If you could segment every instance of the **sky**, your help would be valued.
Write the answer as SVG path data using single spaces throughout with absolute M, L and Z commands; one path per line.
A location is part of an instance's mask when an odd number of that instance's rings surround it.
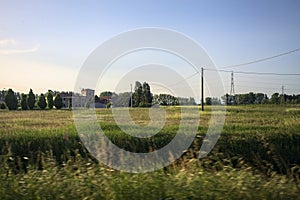
M 62 91 L 73 91 L 79 71 L 89 56 L 97 47 L 115 36 L 130 30 L 147 27 L 155 27 L 172 30 L 183 34 L 191 38 L 202 47 L 218 69 L 223 67 L 256 60 L 300 48 L 300 1 L 296 0 L 277 1 L 257 0 L 250 1 L 234 0 L 223 1 L 219 0 L 164 0 L 140 1 L 136 0 L 120 1 L 32 1 L 2 0 L 0 6 L 0 89 L 6 89 L 11 88 L 15 91 L 27 93 L 31 87 L 35 93 L 46 93 L 48 89 Z M 270 95 L 275 92 L 281 93 L 284 85 L 284 92 L 289 94 L 300 93 L 300 76 L 281 76 L 238 74 L 234 74 L 235 93 L 256 92 L 262 92 Z M 300 73 L 300 50 L 290 54 L 259 63 L 227 69 L 233 71 L 287 73 Z M 99 85 L 95 88 L 97 93 L 104 90 L 114 90 L 122 78 L 131 70 L 123 71 L 116 65 L 109 69 L 108 73 L 103 75 L 103 79 L 98 81 Z M 195 73 L 191 67 L 183 64 L 174 57 L 165 64 L 181 66 L 176 68 L 177 72 L 184 77 L 189 77 Z M 206 70 L 205 75 L 206 82 L 205 95 L 210 96 L 219 85 L 209 84 L 210 72 Z M 224 91 L 229 93 L 231 88 L 230 73 L 220 72 L 222 80 Z M 197 100 L 199 97 L 198 92 L 200 87 L 199 74 L 186 80 L 191 87 L 195 88 Z M 155 93 L 166 92 L 168 88 L 163 89 L 154 83 L 152 88 Z M 126 59 L 139 59 L 139 57 L 147 55 L 147 51 L 130 56 Z M 126 89 L 130 90 L 129 84 L 124 82 Z M 176 80 L 170 79 L 170 84 Z M 160 60 L 157 55 L 155 61 Z M 131 66 L 122 65 L 126 68 Z M 163 58 L 167 59 L 168 55 Z

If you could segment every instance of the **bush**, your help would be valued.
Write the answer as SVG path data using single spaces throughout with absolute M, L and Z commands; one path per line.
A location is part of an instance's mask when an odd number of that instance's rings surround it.
M 40 109 L 44 110 L 45 109 L 47 105 L 45 97 L 43 94 L 41 94 L 38 100 L 38 105 Z
M 5 97 L 5 102 L 9 110 L 17 110 L 18 106 L 18 101 L 16 96 L 13 90 L 11 89 L 10 89 L 6 92 Z
M 27 95 L 26 94 L 22 94 L 20 105 L 21 105 L 22 110 L 27 110 L 28 109 L 27 100 Z
M 111 102 L 110 102 L 106 104 L 106 108 L 111 108 L 112 104 Z
M 52 109 L 54 105 L 52 92 L 50 91 L 48 91 L 47 98 L 47 102 L 49 110 L 50 109 Z
M 63 106 L 62 99 L 60 95 L 61 94 L 57 94 L 55 97 L 54 101 L 54 105 L 56 108 L 57 109 L 61 109 Z
M 6 109 L 6 106 L 4 102 L 0 103 L 0 109 Z
M 33 110 L 35 103 L 35 96 L 31 88 L 27 98 L 27 104 L 30 110 Z

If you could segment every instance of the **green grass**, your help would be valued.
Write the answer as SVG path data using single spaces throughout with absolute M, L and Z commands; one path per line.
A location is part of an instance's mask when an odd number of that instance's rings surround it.
M 204 112 L 199 111 L 200 120 L 196 138 L 186 153 L 179 159 L 168 167 L 151 173 L 133 174 L 118 171 L 108 168 L 91 157 L 79 139 L 72 118 L 72 112 L 67 110 L 27 111 L 0 111 L 0 199 L 102 199 L 219 199 L 299 199 L 300 187 L 300 117 L 299 106 L 290 106 L 259 105 L 255 106 L 237 106 L 227 107 L 226 118 L 221 136 L 212 152 L 205 158 L 198 160 L 197 155 L 210 122 L 211 108 L 207 106 Z M 167 107 L 166 112 L 166 123 L 162 130 L 152 138 L 146 139 L 132 137 L 122 132 L 115 122 L 110 109 L 97 109 L 97 118 L 107 137 L 121 148 L 135 152 L 146 152 L 153 151 L 162 147 L 170 142 L 176 133 L 180 119 L 180 107 Z M 148 109 L 130 109 L 131 116 L 135 123 L 145 127 L 150 121 Z M 199 116 L 184 114 L 190 118 L 194 118 Z

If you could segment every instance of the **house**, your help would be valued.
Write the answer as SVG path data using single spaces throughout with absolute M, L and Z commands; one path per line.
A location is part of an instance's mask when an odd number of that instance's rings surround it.
M 111 97 L 109 96 L 106 97 L 106 96 L 97 97 L 96 95 L 95 100 L 95 104 L 91 106 L 94 106 L 96 108 L 106 108 L 106 106 L 110 101 L 111 103 Z
M 62 98 L 63 108 L 69 108 L 69 105 L 73 107 L 89 107 L 102 108 L 106 108 L 106 104 L 111 101 L 111 98 L 109 97 L 100 97 L 99 99 L 95 99 L 95 91 L 91 89 L 82 89 L 80 94 L 72 92 L 64 92 L 60 93 L 60 94 Z
M 73 92 L 61 92 L 60 95 L 62 99 L 63 107 L 64 108 L 68 108 L 70 104 L 71 106 L 72 104 L 72 100 Z

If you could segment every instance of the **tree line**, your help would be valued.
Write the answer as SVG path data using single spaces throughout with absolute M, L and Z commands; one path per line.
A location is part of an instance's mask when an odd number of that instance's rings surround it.
M 224 104 L 231 105 L 237 105 L 256 104 L 300 104 L 300 94 L 295 95 L 295 94 L 291 95 L 285 94 L 273 93 L 270 98 L 266 94 L 262 93 L 258 93 L 248 92 L 250 93 L 232 95 L 226 94 L 219 99 L 217 98 L 207 97 L 204 102 L 208 105 L 226 103 Z
M 153 105 L 171 106 L 182 105 L 196 105 L 195 99 L 191 97 L 190 98 L 176 97 L 169 94 L 157 94 L 153 95 L 149 84 L 145 82 L 142 85 L 140 82 L 136 81 L 133 93 L 127 92 L 117 94 L 109 91 L 101 92 L 99 96 L 95 95 L 95 102 L 105 103 L 107 108 L 111 106 L 117 107 L 150 107 Z M 42 110 L 55 108 L 60 110 L 63 106 L 63 102 L 59 92 L 54 92 L 50 90 L 45 94 L 36 95 L 31 88 L 28 94 L 20 93 L 15 93 L 11 88 L 6 91 L 0 91 L 0 109 L 4 109 L 15 110 L 19 109 L 26 110 L 40 109 Z M 250 93 L 232 95 L 226 94 L 219 99 L 215 97 L 205 97 L 205 105 L 219 104 L 234 105 L 259 104 L 300 104 L 300 94 L 294 95 L 282 94 L 276 93 L 272 94 L 270 98 L 266 94 L 249 92 Z M 106 99 L 102 97 L 111 97 Z M 69 108 L 71 108 L 70 104 Z
M 134 91 L 133 93 L 129 92 L 119 93 L 120 94 L 113 93 L 112 98 L 112 105 L 115 107 L 150 107 L 152 104 L 153 99 L 153 95 L 151 92 L 150 85 L 146 82 L 145 81 L 142 85 L 139 81 L 136 81 L 135 84 Z
M 61 109 L 63 106 L 62 99 L 59 93 L 55 93 L 50 90 L 44 95 L 43 93 L 39 95 L 34 94 L 32 89 L 31 88 L 28 94 L 21 93 L 23 94 L 17 93 L 15 93 L 12 89 L 8 89 L 7 91 L 2 90 L 0 94 L 1 99 L 4 99 L 4 103 L 0 103 L 0 108 L 3 109 L 16 110 L 19 108 L 23 110 L 30 110 L 39 109 L 43 110 L 47 109 L 51 109 L 54 107 L 57 109 Z
M 139 81 L 136 81 L 133 93 L 129 92 L 120 93 L 120 94 L 111 93 L 112 95 L 112 105 L 115 107 L 150 107 L 153 105 L 171 106 L 180 105 L 196 105 L 195 99 L 191 97 L 190 98 L 176 97 L 169 94 L 158 94 L 152 95 L 150 85 L 146 82 L 145 81 L 142 85 Z

